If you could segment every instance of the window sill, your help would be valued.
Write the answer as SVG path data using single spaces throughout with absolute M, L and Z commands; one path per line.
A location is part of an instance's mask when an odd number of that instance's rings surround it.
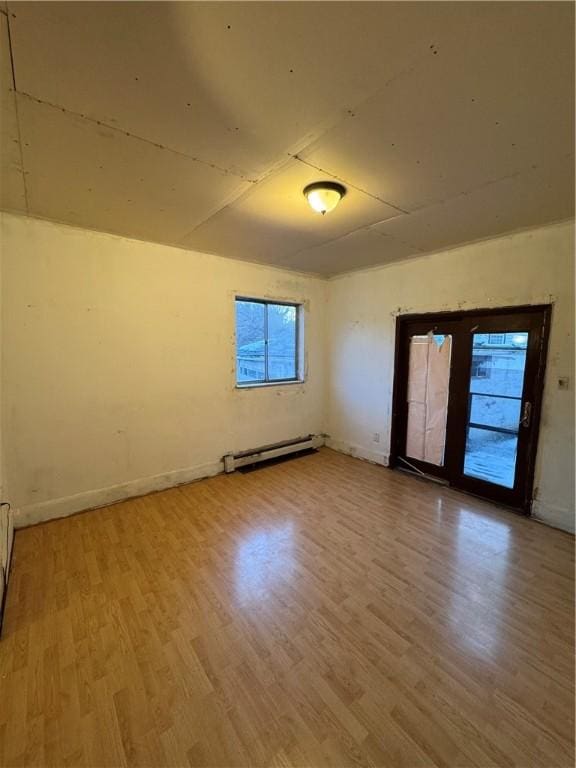
M 305 380 L 301 379 L 294 379 L 296 380 L 291 380 L 267 382 L 256 383 L 236 384 L 234 388 L 238 390 L 253 389 L 268 388 L 272 387 L 296 385 L 301 385 L 305 383 Z

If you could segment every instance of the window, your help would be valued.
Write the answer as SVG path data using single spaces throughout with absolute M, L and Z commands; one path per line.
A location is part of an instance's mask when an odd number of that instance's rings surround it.
M 489 339 L 489 344 L 494 345 L 501 345 L 505 344 L 506 340 L 506 333 L 491 333 L 488 335 Z
M 300 306 L 294 304 L 253 299 L 237 298 L 235 302 L 236 306 L 236 383 L 240 386 L 278 382 L 299 381 L 299 338 Z
M 492 355 L 478 355 L 474 348 L 473 352 L 471 376 L 474 378 L 490 378 L 492 363 Z

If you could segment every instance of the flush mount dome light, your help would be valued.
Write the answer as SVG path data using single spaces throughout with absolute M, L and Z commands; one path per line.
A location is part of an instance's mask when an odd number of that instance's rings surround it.
M 346 188 L 342 185 L 336 182 L 326 181 L 312 183 L 305 187 L 303 193 L 312 209 L 319 213 L 324 214 L 334 209 L 346 193 Z

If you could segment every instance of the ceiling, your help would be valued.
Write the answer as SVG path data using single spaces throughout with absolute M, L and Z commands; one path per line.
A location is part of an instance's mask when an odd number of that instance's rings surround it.
M 574 4 L 566 2 L 229 2 L 10 2 L 1 4 L 1 166 L 0 207 L 85 228 L 324 275 L 400 260 L 526 227 L 542 225 L 574 216 Z M 307 183 L 325 179 L 343 181 L 349 192 L 333 212 L 323 217 L 310 210 L 301 191 Z

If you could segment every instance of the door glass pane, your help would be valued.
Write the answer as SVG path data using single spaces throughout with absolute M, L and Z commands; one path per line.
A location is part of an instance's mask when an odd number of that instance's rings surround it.
M 297 379 L 296 360 L 296 334 L 297 330 L 296 319 L 296 306 L 269 304 L 268 309 L 268 374 L 269 380 Z
M 408 413 L 406 447 L 406 456 L 439 466 L 444 465 L 444 460 L 452 337 L 430 333 L 426 335 L 411 336 L 410 343 L 408 381 Z
M 520 421 L 528 332 L 506 333 L 493 334 L 473 334 L 472 361 L 470 380 L 467 435 L 464 466 L 464 474 L 509 488 L 514 488 L 519 425 Z
M 516 432 L 520 420 L 521 400 L 518 398 L 511 398 L 507 400 L 496 395 L 486 395 L 475 393 L 471 393 L 470 414 L 469 418 L 470 422 L 489 427 L 499 427 Z
M 261 303 L 242 300 L 236 300 L 236 362 L 237 382 L 240 383 L 265 381 L 265 316 L 266 306 Z

